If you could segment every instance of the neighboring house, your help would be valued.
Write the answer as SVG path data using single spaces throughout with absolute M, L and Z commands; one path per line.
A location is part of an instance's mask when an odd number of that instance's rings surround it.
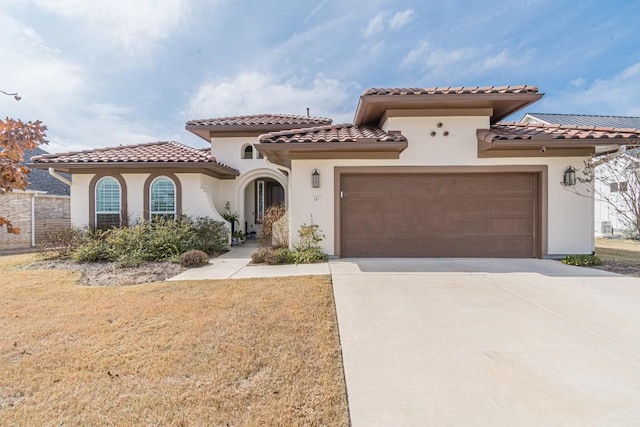
M 47 230 L 58 228 L 67 228 L 71 225 L 70 214 L 70 186 L 49 174 L 47 170 L 32 169 L 27 177 L 29 184 L 25 191 L 13 191 L 0 196 L 0 216 L 8 217 L 14 226 L 20 228 L 20 233 L 16 235 L 0 231 L 0 250 L 10 250 L 30 248 L 39 243 L 44 237 Z M 29 164 L 32 157 L 49 154 L 37 146 L 35 149 L 26 151 L 24 157 L 23 164 Z M 70 174 L 61 174 L 63 179 L 70 180 Z
M 74 225 L 106 226 L 159 215 L 203 215 L 218 219 L 227 201 L 239 214 L 242 227 L 247 231 L 259 231 L 265 207 L 283 201 L 288 209 L 290 245 L 303 224 L 316 223 L 327 237 L 321 244 L 329 255 L 344 257 L 541 257 L 593 252 L 593 200 L 565 190 L 561 181 L 570 168 L 580 169 L 588 155 L 603 148 L 612 149 L 637 142 L 640 132 L 605 131 L 522 123 L 500 123 L 501 119 L 539 100 L 544 95 L 532 86 L 486 87 L 369 89 L 360 96 L 353 124 L 332 124 L 331 119 L 286 115 L 256 115 L 189 121 L 185 128 L 211 144 L 211 151 L 198 150 L 175 142 L 161 142 L 41 156 L 33 159 L 35 167 L 55 169 L 73 174 L 71 218 Z M 579 182 L 576 187 L 590 187 Z
M 594 229 L 597 236 L 611 235 L 615 233 L 622 233 L 628 226 L 628 219 L 636 215 L 629 209 L 629 205 L 638 202 L 638 196 L 623 194 L 638 187 L 638 183 L 628 182 L 637 178 L 634 172 L 639 167 L 638 150 L 630 150 L 625 152 L 623 156 L 613 156 L 618 160 L 596 167 L 596 174 L 594 198 Z M 522 123 L 539 123 L 547 125 L 554 125 L 587 126 L 602 128 L 613 128 L 640 131 L 640 117 L 568 114 L 529 113 L 522 118 Z

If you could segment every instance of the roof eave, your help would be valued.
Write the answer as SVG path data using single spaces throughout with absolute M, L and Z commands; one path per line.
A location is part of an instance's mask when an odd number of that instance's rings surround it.
M 31 163 L 26 166 L 38 169 L 47 169 L 52 168 L 55 170 L 70 173 L 81 173 L 85 170 L 108 168 L 113 169 L 153 169 L 164 168 L 181 169 L 190 172 L 207 171 L 220 179 L 233 179 L 240 174 L 238 170 L 216 163 L 194 162 L 79 162 L 57 163 L 50 162 L 48 163 Z
M 291 167 L 291 160 L 316 159 L 395 159 L 399 158 L 400 153 L 406 149 L 408 145 L 407 141 L 372 142 L 367 139 L 366 141 L 324 143 L 260 143 L 255 145 L 256 149 L 271 162 L 286 167 Z
M 495 134 L 486 130 L 477 130 L 478 157 L 529 157 L 533 156 L 546 157 L 587 156 L 604 149 L 606 151 L 622 146 L 636 145 L 640 143 L 637 138 L 609 138 L 605 139 L 597 138 L 555 138 L 547 136 L 518 139 L 493 139 Z
M 539 100 L 545 94 L 541 93 L 489 93 L 485 94 L 432 94 L 402 95 L 362 95 L 359 100 L 353 123 L 357 125 L 381 125 L 380 120 L 387 109 L 422 109 L 435 108 L 442 109 L 479 108 L 492 108 L 491 124 L 493 124 L 530 105 Z
M 249 135 L 257 137 L 263 134 L 291 129 L 306 128 L 329 125 L 332 123 L 297 123 L 295 124 L 265 124 L 257 125 L 253 124 L 237 125 L 186 125 L 185 129 L 210 142 L 211 138 L 218 137 L 247 136 Z

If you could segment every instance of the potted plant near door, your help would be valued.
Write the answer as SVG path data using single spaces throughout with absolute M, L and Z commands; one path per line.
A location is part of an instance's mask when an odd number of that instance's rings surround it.
M 223 218 L 231 224 L 232 245 L 236 244 L 238 241 L 235 230 L 235 223 L 239 223 L 239 212 L 232 212 L 230 207 L 230 203 L 231 202 L 227 201 L 224 210 L 220 214 Z

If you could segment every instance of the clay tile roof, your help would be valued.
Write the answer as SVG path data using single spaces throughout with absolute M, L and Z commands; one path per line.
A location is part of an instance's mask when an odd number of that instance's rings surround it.
M 297 115 L 274 114 L 260 114 L 256 115 L 234 116 L 229 117 L 205 119 L 193 120 L 187 122 L 187 126 L 240 126 L 253 125 L 257 126 L 270 125 L 318 125 L 331 124 L 333 120 L 328 118 L 301 116 Z
M 65 153 L 49 154 L 32 157 L 31 161 L 35 164 L 84 164 L 91 163 L 100 164 L 104 163 L 143 164 L 168 162 L 173 163 L 207 164 L 219 166 L 230 171 L 238 172 L 234 169 L 219 163 L 211 154 L 210 150 L 196 149 L 174 141 L 161 141 L 143 144 L 131 145 L 126 145 Z
M 588 126 L 584 126 L 530 123 L 515 122 L 509 123 L 503 121 L 491 126 L 490 132 L 484 132 L 482 139 L 488 142 L 502 140 L 568 139 L 580 140 L 593 139 L 606 140 L 619 139 L 640 139 L 640 130 L 631 128 L 619 128 Z
M 399 142 L 406 141 L 406 138 L 398 132 L 386 132 L 379 128 L 372 126 L 357 126 L 350 124 L 339 124 L 326 126 L 307 128 L 289 130 L 264 134 L 258 138 L 260 143 L 329 143 L 352 142 Z
M 449 94 L 485 94 L 496 93 L 509 94 L 507 93 L 520 94 L 524 93 L 533 94 L 537 94 L 539 89 L 535 86 L 521 85 L 515 86 L 495 86 L 473 87 L 441 87 L 419 88 L 372 88 L 363 92 L 362 96 L 389 95 L 426 95 Z

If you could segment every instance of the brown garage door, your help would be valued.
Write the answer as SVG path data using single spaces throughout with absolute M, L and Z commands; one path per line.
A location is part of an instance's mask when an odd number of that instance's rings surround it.
M 466 173 L 462 174 L 342 174 L 340 181 L 342 196 L 340 203 L 341 257 L 538 257 L 538 231 L 536 226 L 538 214 L 538 173 Z

